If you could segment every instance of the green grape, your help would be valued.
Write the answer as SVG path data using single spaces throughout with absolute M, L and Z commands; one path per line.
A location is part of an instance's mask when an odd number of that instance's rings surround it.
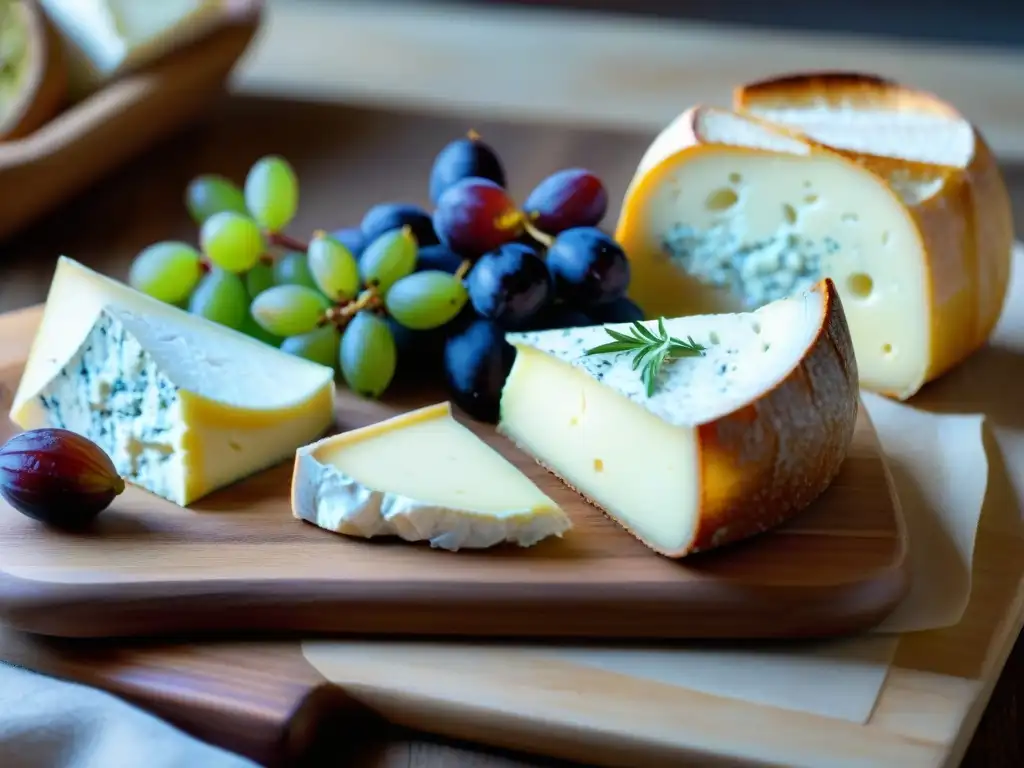
M 442 326 L 452 320 L 462 309 L 468 300 L 468 294 L 461 281 L 449 273 L 436 270 L 429 270 L 409 275 L 396 282 L 386 294 L 385 303 L 388 312 L 400 325 L 413 330 L 428 330 Z
M 299 195 L 296 174 L 290 165 L 282 157 L 269 156 L 261 159 L 252 166 L 245 181 L 244 195 L 246 206 L 253 217 L 262 227 L 271 232 L 280 232 L 291 222 L 297 212 Z
M 193 179 L 186 188 L 185 203 L 190 215 L 200 227 L 207 219 L 216 214 L 227 211 L 242 214 L 248 214 L 243 193 L 238 186 L 225 177 L 214 174 L 204 174 Z
M 338 364 L 340 336 L 337 329 L 331 323 L 312 331 L 284 339 L 280 346 L 282 350 L 288 353 L 320 364 L 336 370 Z
M 294 284 L 316 289 L 318 288 L 310 270 L 306 254 L 294 251 L 284 254 L 274 262 L 274 280 L 276 285 L 285 285 Z
M 220 212 L 207 219 L 200 230 L 200 241 L 204 252 L 214 264 L 230 272 L 241 273 L 248 271 L 255 265 L 266 250 L 266 245 L 258 226 L 250 217 L 233 212 Z
M 351 251 L 337 240 L 323 233 L 317 233 L 310 244 L 307 260 L 309 270 L 319 290 L 334 302 L 354 299 L 359 290 L 360 282 L 358 265 Z
M 201 279 L 189 302 L 189 311 L 212 321 L 237 330 L 242 328 L 248 311 L 249 297 L 242 280 L 238 275 L 216 268 Z
M 285 285 L 270 288 L 258 295 L 252 302 L 251 311 L 255 321 L 267 331 L 277 336 L 286 337 L 302 334 L 313 330 L 330 305 L 329 301 L 317 291 L 303 286 Z
M 385 319 L 368 311 L 362 311 L 354 316 L 343 332 L 339 352 L 340 370 L 345 381 L 352 391 L 364 397 L 377 398 L 386 390 L 395 374 L 397 359 L 395 339 Z
M 391 230 L 381 235 L 366 247 L 360 261 L 361 278 L 366 286 L 377 286 L 381 293 L 386 293 L 395 282 L 413 272 L 416 264 L 418 246 L 410 228 L 407 226 L 400 229 Z
M 274 276 L 273 265 L 260 261 L 252 267 L 249 271 L 245 273 L 245 282 L 250 298 L 254 298 L 267 289 L 275 285 Z
M 138 254 L 131 265 L 129 273 L 129 284 L 137 290 L 166 303 L 177 304 L 187 299 L 198 283 L 202 275 L 199 253 L 193 247 L 181 242 L 168 241 L 151 245 Z
M 279 347 L 282 342 L 282 338 L 268 332 L 259 325 L 252 316 L 251 312 L 246 311 L 243 323 L 239 330 L 243 333 L 257 340 L 274 347 Z

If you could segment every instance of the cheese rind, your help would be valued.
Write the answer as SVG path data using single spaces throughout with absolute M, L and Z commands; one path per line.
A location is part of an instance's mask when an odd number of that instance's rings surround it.
M 584 351 L 608 340 L 606 328 L 627 331 L 625 324 L 508 335 L 518 354 L 501 396 L 499 431 L 654 550 L 674 558 L 724 545 L 774 527 L 806 507 L 831 483 L 847 453 L 858 411 L 857 365 L 839 297 L 829 280 L 795 297 L 773 302 L 752 313 L 692 316 L 665 321 L 667 333 L 705 345 L 705 356 L 674 360 L 664 365 L 653 396 L 648 397 L 629 355 L 585 355 Z
M 98 443 L 110 456 L 121 475 L 130 482 L 184 506 L 213 491 L 290 458 L 296 448 L 320 436 L 333 423 L 334 385 L 333 370 L 289 355 L 239 333 L 160 302 L 63 257 L 59 261 L 41 321 L 9 415 L 23 429 L 57 426 L 71 429 Z
M 425 541 L 435 548 L 451 550 L 488 548 L 506 542 L 528 547 L 550 536 L 560 536 L 572 526 L 564 512 L 509 462 L 453 418 L 448 402 L 407 413 L 364 428 L 326 438 L 296 451 L 292 488 L 293 516 L 335 533 L 360 538 L 394 536 L 409 541 Z
M 642 159 L 626 195 L 616 235 L 633 262 L 631 294 L 651 316 L 747 310 L 802 289 L 821 277 L 831 277 L 842 294 L 865 388 L 903 399 L 968 355 L 986 338 L 992 316 L 978 316 L 974 287 L 980 281 L 994 288 L 1004 277 L 980 269 L 970 244 L 973 214 L 958 196 L 964 190 L 953 168 L 909 160 L 835 151 L 794 130 L 747 114 L 696 106 L 679 117 L 656 139 Z M 1002 263 L 998 247 L 986 261 Z

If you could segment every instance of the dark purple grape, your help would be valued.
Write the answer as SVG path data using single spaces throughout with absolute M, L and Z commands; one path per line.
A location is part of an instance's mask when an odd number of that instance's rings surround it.
M 516 243 L 509 243 L 481 257 L 467 275 L 466 286 L 470 300 L 477 313 L 508 328 L 521 327 L 543 309 L 553 299 L 554 285 L 544 260 L 530 247 Z
M 574 168 L 560 171 L 546 178 L 529 194 L 523 207 L 532 224 L 543 232 L 554 235 L 575 227 L 593 227 L 600 223 L 607 211 L 608 195 L 603 183 L 592 173 L 584 169 Z
M 505 172 L 497 153 L 472 130 L 465 138 L 456 139 L 445 146 L 436 157 L 430 174 L 429 191 L 431 201 L 436 205 L 444 192 L 456 183 L 470 177 L 487 179 L 504 188 L 506 181 Z
M 505 190 L 493 181 L 469 177 L 448 188 L 441 196 L 433 215 L 433 226 L 441 242 L 458 255 L 468 258 L 476 258 L 518 238 L 524 231 L 522 216 Z
M 624 296 L 610 302 L 594 305 L 589 308 L 588 312 L 598 324 L 611 323 L 621 323 L 638 321 L 646 319 L 643 311 L 638 305 L 628 298 Z
M 529 330 L 548 330 L 591 326 L 597 324 L 590 316 L 578 310 L 563 304 L 549 306 L 530 321 Z
M 444 351 L 445 377 L 451 397 L 455 404 L 475 419 L 495 424 L 498 420 L 501 392 L 515 358 L 515 350 L 505 339 L 504 330 L 497 324 L 487 319 L 477 319 L 448 338 Z
M 426 381 L 440 381 L 443 365 L 446 334 L 444 327 L 424 331 L 408 329 L 389 316 L 387 322 L 395 341 L 397 356 L 397 366 L 394 378 L 396 382 L 406 382 L 420 384 Z
M 430 215 L 421 208 L 414 205 L 402 203 L 381 203 L 370 208 L 363 217 L 360 226 L 365 243 L 370 243 L 386 232 L 404 227 L 409 226 L 419 246 L 438 244 L 439 241 Z
M 463 262 L 462 258 L 442 244 L 423 247 L 418 249 L 416 267 L 417 271 L 435 270 L 454 274 Z
M 339 229 L 331 233 L 332 237 L 350 250 L 353 256 L 358 259 L 368 241 L 365 238 L 361 229 L 352 227 Z
M 547 252 L 547 265 L 554 279 L 557 295 L 574 306 L 586 308 L 613 301 L 622 297 L 628 288 L 630 279 L 630 266 L 624 251 L 612 237 L 593 227 L 580 227 L 567 230 L 557 236 Z

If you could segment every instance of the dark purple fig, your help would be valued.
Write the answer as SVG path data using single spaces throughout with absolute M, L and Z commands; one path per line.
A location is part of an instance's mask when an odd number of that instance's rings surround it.
M 111 460 L 101 448 L 85 437 L 65 429 L 45 428 L 24 432 L 14 436 L 0 448 L 0 494 L 13 507 L 30 518 L 59 528 L 79 528 L 88 524 L 126 489 L 124 480 L 119 476 Z

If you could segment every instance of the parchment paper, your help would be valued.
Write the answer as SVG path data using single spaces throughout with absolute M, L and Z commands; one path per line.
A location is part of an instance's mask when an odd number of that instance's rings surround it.
M 1016 248 L 1010 298 L 990 346 L 906 404 L 863 393 L 894 480 L 908 528 L 914 586 L 902 604 L 874 633 L 841 641 L 768 648 L 732 647 L 650 648 L 489 646 L 350 642 L 313 642 L 302 644 L 305 657 L 327 677 L 341 684 L 359 677 L 353 667 L 369 661 L 401 658 L 404 665 L 421 662 L 434 670 L 477 661 L 483 666 L 531 652 L 537 659 L 598 668 L 719 696 L 861 723 L 866 722 L 876 702 L 901 633 L 945 627 L 958 623 L 970 598 L 973 550 L 990 468 L 982 435 L 986 420 L 994 422 L 995 434 L 1020 498 L 1024 498 L 1024 245 Z M 402 690 L 401 676 L 374 678 L 375 688 Z M 480 685 L 487 685 L 486 674 L 480 674 Z

